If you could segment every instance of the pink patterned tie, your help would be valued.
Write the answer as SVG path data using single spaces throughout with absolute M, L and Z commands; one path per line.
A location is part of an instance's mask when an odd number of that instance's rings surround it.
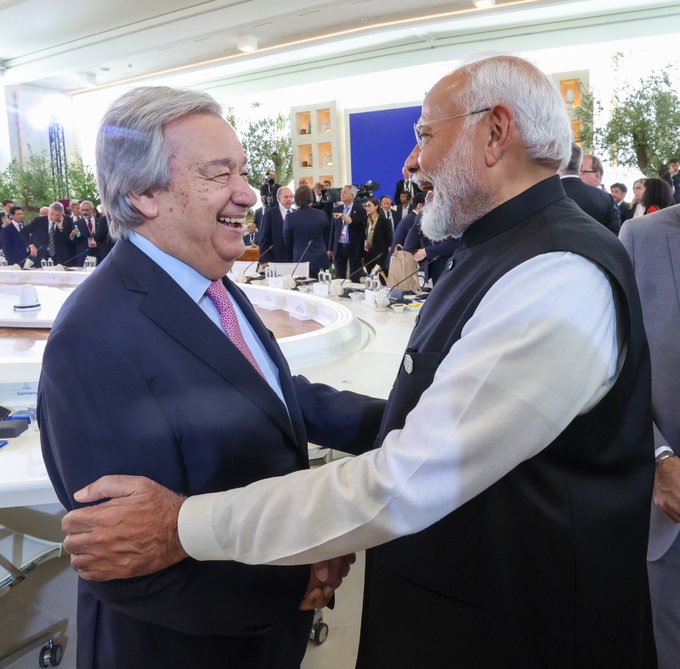
M 252 353 L 248 347 L 243 337 L 234 308 L 229 298 L 225 287 L 221 280 L 214 280 L 206 291 L 206 295 L 212 300 L 218 312 L 222 326 L 231 341 L 259 373 L 264 376 Z

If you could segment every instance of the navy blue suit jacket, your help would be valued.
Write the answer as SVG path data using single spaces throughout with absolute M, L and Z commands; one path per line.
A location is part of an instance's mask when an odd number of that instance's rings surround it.
M 230 281 L 224 281 L 278 368 L 287 407 L 229 340 L 166 272 L 128 241 L 117 242 L 104 264 L 69 297 L 55 322 L 45 353 L 38 395 L 38 408 L 44 459 L 59 499 L 67 509 L 74 508 L 73 492 L 101 475 L 117 473 L 145 475 L 176 491 L 189 495 L 234 488 L 264 478 L 307 467 L 307 439 L 335 440 L 351 414 L 356 424 L 346 439 L 374 440 L 382 405 L 292 377 L 284 357 L 245 296 Z M 152 576 L 104 583 L 79 581 L 78 630 L 78 669 L 141 667 L 148 669 L 202 669 L 219 665 L 263 669 L 292 669 L 299 666 L 311 622 L 309 616 L 297 611 L 309 578 L 309 567 L 248 566 L 232 562 L 198 562 L 188 559 Z M 342 411 L 329 417 L 324 402 L 334 402 Z M 91 342 L 74 355 L 73 340 Z
M 568 177 L 560 179 L 566 195 L 573 200 L 583 211 L 617 235 L 621 226 L 621 214 L 611 195 L 598 188 L 593 187 L 585 183 L 579 178 Z
M 27 239 L 17 230 L 13 223 L 9 223 L 8 225 L 2 228 L 2 233 L 1 242 L 5 257 L 9 265 L 17 264 L 21 265 L 29 255 L 27 247 L 28 245 Z
M 329 268 L 330 260 L 327 254 L 328 249 L 327 244 L 330 227 L 326 213 L 310 206 L 302 206 L 297 210 L 290 213 L 286 218 L 283 229 L 285 242 L 292 256 L 292 262 L 298 262 L 305 251 L 307 244 L 312 242 L 301 261 L 310 261 L 310 275 L 315 276 L 319 270 Z
M 283 230 L 283 220 L 280 208 L 278 204 L 267 209 L 263 215 L 258 244 L 260 248 L 260 262 L 292 262 L 292 257 L 284 239 Z
M 47 216 L 39 216 L 34 219 L 22 231 L 30 243 L 34 245 L 38 248 L 38 253 L 34 261 L 37 265 L 42 259 L 48 259 L 49 227 L 49 220 Z M 64 219 L 63 230 L 55 229 L 55 253 L 53 260 L 55 264 L 64 264 L 71 256 L 71 245 L 68 235 L 70 231 L 70 219 Z

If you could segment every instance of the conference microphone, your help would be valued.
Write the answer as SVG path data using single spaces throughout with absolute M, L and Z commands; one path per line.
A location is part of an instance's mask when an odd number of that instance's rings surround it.
M 253 261 L 248 265 L 246 267 L 242 273 L 244 276 L 248 270 L 253 264 L 258 263 L 262 256 L 263 255 L 268 252 L 273 248 L 274 244 L 271 244 L 265 251 L 259 254 L 259 258 L 258 259 Z
M 273 248 L 274 244 L 273 242 L 267 249 L 259 254 L 259 258 L 257 261 L 253 261 L 252 265 L 255 262 L 259 262 L 263 260 L 263 256 L 269 252 Z M 268 261 L 263 261 L 266 262 L 270 262 Z
M 369 265 L 376 260 L 383 254 L 379 253 L 361 266 L 360 268 L 349 274 L 343 282 L 350 280 L 354 276 L 362 271 L 368 274 L 368 270 L 367 270 L 366 266 Z
M 398 289 L 394 292 L 398 285 L 403 283 L 418 273 L 422 269 L 427 266 L 431 263 L 439 259 L 440 256 L 434 256 L 434 257 L 422 263 L 417 269 L 406 276 L 392 286 L 388 293 L 388 297 L 392 300 L 397 301 L 403 297 L 404 292 Z
M 307 244 L 307 245 L 304 250 L 300 257 L 291 274 L 292 277 L 295 278 L 295 272 L 302 261 L 306 253 L 310 247 L 312 242 L 312 239 L 310 239 Z
M 61 263 L 63 266 L 67 266 L 68 264 L 69 263 L 75 260 L 81 256 L 87 253 L 89 249 L 85 249 L 74 256 Z

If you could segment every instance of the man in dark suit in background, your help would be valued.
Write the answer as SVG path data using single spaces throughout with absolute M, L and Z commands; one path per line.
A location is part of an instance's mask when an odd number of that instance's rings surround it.
M 255 198 L 243 174 L 246 158 L 234 132 L 222 117 L 219 105 L 205 93 L 161 88 L 134 89 L 113 103 L 103 118 L 97 142 L 98 183 L 117 242 L 106 263 L 70 296 L 55 322 L 45 351 L 38 395 L 38 409 L 44 460 L 60 500 L 66 508 L 74 508 L 73 493 L 87 481 L 103 473 L 126 472 L 152 476 L 187 494 L 227 488 L 308 467 L 307 440 L 373 440 L 383 403 L 376 401 L 369 427 L 336 425 L 331 410 L 303 416 L 304 407 L 316 408 L 324 395 L 341 408 L 351 397 L 291 376 L 285 359 L 244 294 L 223 276 L 243 252 L 242 223 Z M 190 559 L 147 578 L 96 584 L 78 581 L 78 668 L 206 669 L 217 666 L 257 669 L 297 669 L 305 651 L 312 613 L 300 611 L 322 606 L 347 569 L 347 560 L 340 558 L 327 564 L 329 579 L 308 565 L 295 568 L 251 567 L 238 563 L 200 563 Z M 73 356 L 73 341 L 86 342 Z
M 290 251 L 286 245 L 283 234 L 283 226 L 286 215 L 291 211 L 293 204 L 293 193 L 289 187 L 279 187 L 276 194 L 276 205 L 266 209 L 262 217 L 262 221 L 258 236 L 258 245 L 260 249 L 260 265 L 265 266 L 270 262 L 291 262 L 291 257 Z
M 611 195 L 598 188 L 589 185 L 583 182 L 579 175 L 582 166 L 583 156 L 582 150 L 577 144 L 573 143 L 572 148 L 571 158 L 567 166 L 560 171 L 562 185 L 568 197 L 575 201 L 578 206 L 590 216 L 617 235 L 621 226 L 621 218 L 619 210 Z
M 0 240 L 5 258 L 9 265 L 22 265 L 29 255 L 28 241 L 23 231 L 24 229 L 23 221 L 24 213 L 22 208 L 17 206 L 12 206 L 11 209 L 13 211 L 12 218 L 3 211 L 1 219 L 2 224 Z M 20 212 L 17 218 L 17 212 Z
M 97 246 L 98 251 L 97 262 L 99 263 L 105 259 L 112 249 L 115 243 L 115 241 L 110 235 L 107 216 L 104 214 L 99 217 L 97 227 L 94 236 Z
M 54 202 L 49 207 L 47 216 L 36 217 L 23 231 L 29 243 L 29 252 L 34 262 L 38 264 L 44 259 L 51 258 L 55 265 L 66 263 L 71 256 L 72 246 L 69 239 L 70 227 L 70 221 L 66 220 L 63 205 L 59 202 Z
M 402 169 L 403 178 L 397 181 L 395 188 L 395 195 L 394 200 L 397 205 L 401 201 L 400 197 L 401 193 L 407 193 L 410 201 L 414 197 L 416 193 L 422 192 L 422 191 L 418 184 L 413 179 L 408 169 L 404 166 Z
M 366 223 L 367 215 L 365 209 L 355 202 L 356 191 L 352 185 L 345 185 L 341 191 L 341 203 L 333 212 L 333 223 L 329 247 L 329 257 L 333 260 L 338 278 L 347 278 L 347 264 L 349 263 L 349 275 L 356 279 L 362 265 L 362 257 L 366 235 Z
M 616 182 L 610 186 L 610 192 L 615 203 L 619 209 L 621 220 L 622 222 L 633 216 L 632 215 L 630 204 L 625 201 L 625 199 L 627 192 L 627 187 L 624 183 Z
M 393 202 L 391 197 L 387 195 L 382 195 L 380 198 L 380 207 L 385 217 L 389 224 L 393 234 L 401 218 L 401 216 L 393 206 Z

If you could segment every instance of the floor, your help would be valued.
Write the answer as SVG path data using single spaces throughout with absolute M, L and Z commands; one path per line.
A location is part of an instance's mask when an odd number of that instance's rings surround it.
M 0 668 L 23 669 L 35 669 L 38 665 L 39 650 L 45 642 L 44 635 L 45 630 L 56 630 L 64 649 L 63 660 L 59 666 L 63 669 L 75 669 L 75 635 L 76 575 L 70 568 L 68 556 L 64 555 L 40 566 L 21 584 L 0 600 L 0 658 L 15 650 L 25 641 L 30 639 L 34 641 L 29 652 L 9 661 L 0 660 Z M 336 595 L 336 607 L 333 611 L 324 608 L 323 619 L 329 627 L 329 634 L 325 643 L 318 645 L 310 641 L 301 669 L 352 669 L 357 653 L 363 582 L 363 554 L 360 554 L 348 577 Z M 59 541 L 61 537 L 60 522 L 61 510 L 54 505 L 49 507 L 36 507 L 29 509 L 0 509 L 0 523 L 18 529 L 30 527 L 33 534 L 51 540 Z

